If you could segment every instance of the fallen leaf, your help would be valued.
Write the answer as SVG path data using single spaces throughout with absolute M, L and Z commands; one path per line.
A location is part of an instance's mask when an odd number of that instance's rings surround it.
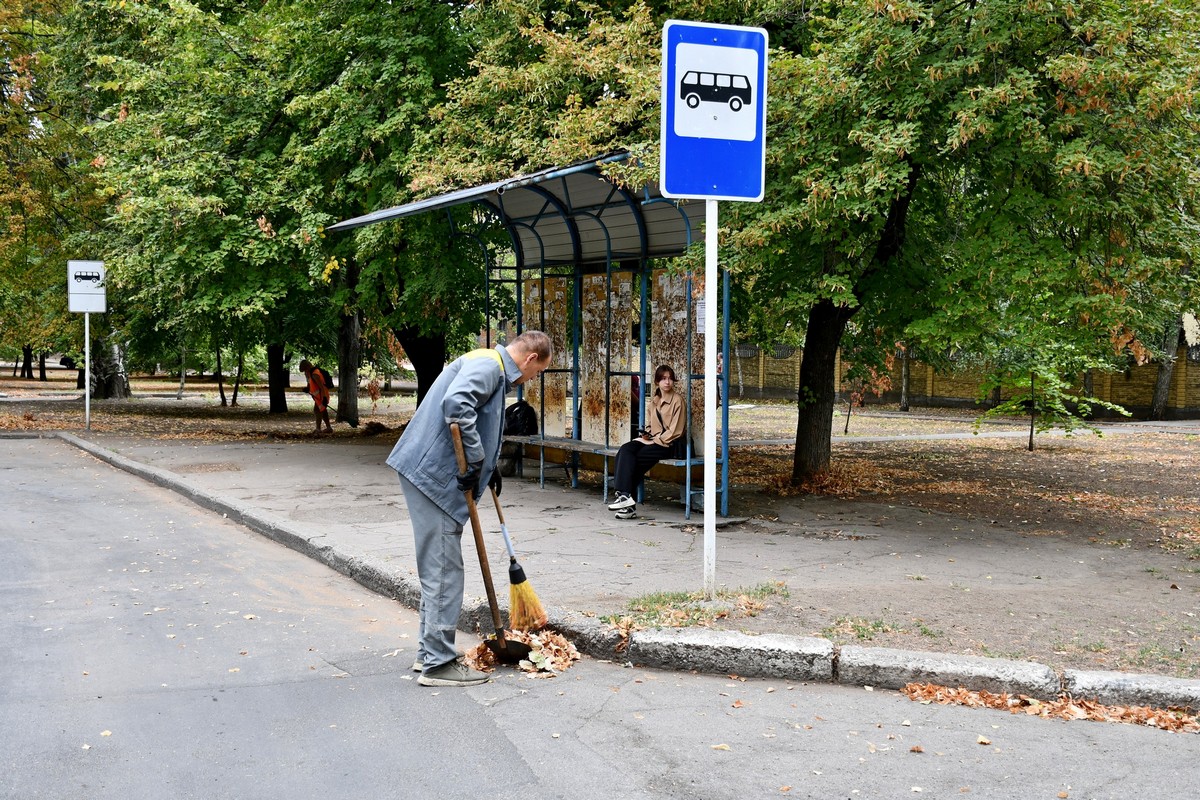
M 784 785 L 779 788 L 780 793 L 781 792 L 788 792 L 792 790 L 792 786 L 788 785 Z
M 744 708 L 744 702 L 740 699 L 735 701 L 731 704 L 733 708 Z
M 1060 791 L 1056 796 L 1062 800 L 1066 800 L 1069 796 L 1068 792 L 1064 791 Z
M 923 753 L 925 752 L 922 746 L 918 745 L 914 745 L 914 746 L 910 748 L 910 752 L 915 753 Z
M 1004 693 L 994 693 L 928 684 L 911 683 L 900 691 L 911 699 L 923 703 L 956 704 L 971 707 L 984 707 L 1029 715 L 1070 721 L 1085 719 L 1104 722 L 1137 724 L 1175 732 L 1200 732 L 1200 717 L 1185 710 L 1170 708 L 1166 709 L 1143 706 L 1106 706 L 1094 700 L 1077 699 L 1063 693 L 1057 700 L 1044 701 L 1022 695 L 1014 696 Z
M 977 739 L 977 743 L 981 745 L 991 745 L 991 740 L 987 738 L 980 734 Z
M 731 750 L 728 744 L 719 744 L 715 745 L 711 745 L 711 749 L 725 751 Z

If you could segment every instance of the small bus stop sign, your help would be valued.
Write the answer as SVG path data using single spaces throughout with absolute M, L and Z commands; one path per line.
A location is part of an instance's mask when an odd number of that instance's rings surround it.
M 765 29 L 668 20 L 663 29 L 661 149 L 660 190 L 667 197 L 724 200 L 761 201 L 764 195 L 767 50 L 767 33 Z
M 68 280 L 69 312 L 74 313 L 106 313 L 106 294 L 104 261 L 68 260 Z

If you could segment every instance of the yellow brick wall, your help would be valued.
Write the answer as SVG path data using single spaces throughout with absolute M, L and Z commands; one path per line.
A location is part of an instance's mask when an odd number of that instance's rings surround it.
M 802 353 L 798 350 L 788 358 L 777 358 L 771 350 L 763 350 L 757 354 L 739 357 L 732 350 L 730 360 L 734 371 L 730 372 L 731 393 L 736 399 L 739 387 L 737 368 L 741 369 L 741 397 L 794 397 L 798 386 L 798 371 Z M 915 360 L 910 363 L 909 401 L 917 405 L 929 404 L 930 398 L 939 403 L 974 404 L 978 399 L 982 377 L 978 372 L 936 373 L 926 364 Z M 1144 409 L 1150 406 L 1158 368 L 1156 362 L 1132 368 L 1129 372 L 1097 373 L 1093 376 L 1093 391 L 1096 397 L 1127 407 Z M 1189 413 L 1200 411 L 1200 360 L 1188 360 L 1187 348 L 1180 348 L 1167 407 Z M 896 359 L 891 371 L 892 389 L 884 398 L 893 403 L 898 399 L 901 385 L 901 363 Z M 839 362 L 839 379 L 843 379 L 849 367 L 843 362 Z

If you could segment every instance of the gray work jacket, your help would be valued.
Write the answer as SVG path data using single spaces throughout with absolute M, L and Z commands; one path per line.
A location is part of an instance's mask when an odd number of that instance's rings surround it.
M 387 463 L 460 524 L 465 524 L 469 517 L 463 493 L 457 486 L 458 467 L 449 430 L 451 421 L 459 424 L 468 464 L 481 463 L 480 488 L 485 489 L 495 467 L 502 441 L 505 396 L 522 373 L 504 347 L 499 345 L 493 350 L 474 350 L 460 357 L 446 367 L 431 387 L 387 459 Z M 496 354 L 503 360 L 504 369 L 502 373 Z

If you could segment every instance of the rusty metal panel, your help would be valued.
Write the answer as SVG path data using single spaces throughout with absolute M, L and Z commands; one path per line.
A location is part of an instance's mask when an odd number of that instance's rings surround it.
M 627 440 L 630 415 L 630 377 L 616 376 L 608 379 L 608 393 L 604 390 L 608 370 L 628 370 L 631 357 L 629 330 L 632 322 L 632 273 L 621 272 L 612 274 L 612 290 L 610 295 L 606 278 L 604 274 L 585 276 L 582 289 L 583 319 L 583 342 L 580 355 L 582 408 L 582 440 L 606 444 L 620 444 Z M 611 350 L 609 346 L 610 324 L 612 333 Z
M 551 339 L 553 350 L 551 369 L 570 369 L 572 362 L 571 342 L 569 330 L 571 315 L 572 278 L 567 277 L 545 278 L 546 292 L 543 323 L 542 279 L 529 279 L 524 282 L 523 320 L 525 329 L 542 329 Z M 541 430 L 545 436 L 565 436 L 570 415 L 567 404 L 570 381 L 570 373 L 548 373 L 540 380 L 531 381 L 525 388 L 526 399 L 539 413 Z M 541 397 L 543 384 L 545 388 L 545 398 Z
M 688 306 L 692 301 L 686 275 L 657 269 L 653 275 L 651 302 L 651 326 L 650 357 L 647 362 L 646 390 L 647 398 L 652 397 L 654 372 L 660 364 L 671 365 L 679 379 L 676 392 L 686 393 L 689 372 L 701 373 L 703 369 L 703 336 L 696 332 L 695 307 L 689 324 Z M 694 449 L 702 447 L 704 415 L 704 380 L 695 380 L 691 382 L 691 435 Z M 702 296 L 703 286 L 694 278 L 691 286 L 694 296 Z M 692 362 L 688 364 L 688 343 L 690 337 Z

